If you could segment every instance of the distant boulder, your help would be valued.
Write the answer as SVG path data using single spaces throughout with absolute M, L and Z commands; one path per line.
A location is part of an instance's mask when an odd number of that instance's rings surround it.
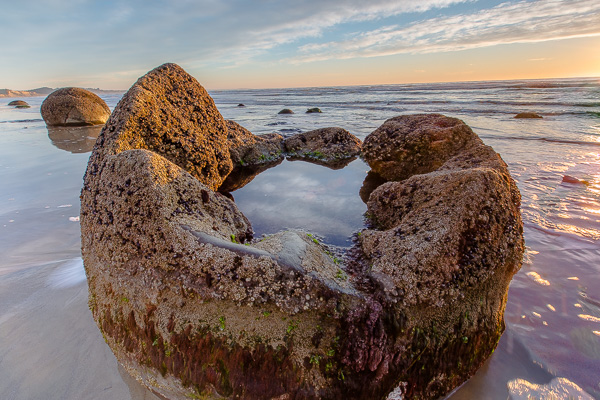
M 529 112 L 522 112 L 524 113 L 519 113 L 513 118 L 522 119 L 542 119 L 543 117 L 535 113 Z
M 43 102 L 41 108 L 41 114 L 47 125 L 52 126 L 74 126 L 97 125 L 106 123 L 111 113 L 109 108 L 106 104 L 100 97 L 93 93 L 84 89 L 72 87 L 68 87 L 59 89 L 51 93 Z
M 285 108 L 287 109 L 282 109 L 282 110 L 277 113 L 279 114 L 294 114 L 294 112 L 290 109 Z
M 24 101 L 20 100 L 14 100 L 8 103 L 9 106 L 13 106 L 20 107 L 18 106 L 25 107 L 30 107 L 28 103 Z
M 240 103 L 239 102 L 238 107 L 244 107 L 246 106 L 242 103 Z
M 306 113 L 322 113 L 322 111 L 318 108 L 311 108 L 307 109 Z

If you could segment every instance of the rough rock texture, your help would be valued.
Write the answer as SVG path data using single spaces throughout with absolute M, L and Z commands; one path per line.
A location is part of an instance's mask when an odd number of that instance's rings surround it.
M 249 242 L 252 226 L 231 200 L 213 190 L 218 186 L 210 165 L 199 169 L 194 162 L 181 162 L 184 156 L 194 161 L 200 152 L 214 155 L 217 148 L 229 155 L 227 128 L 215 129 L 222 119 L 208 98 L 190 94 L 199 89 L 177 66 L 165 65 L 141 78 L 119 104 L 96 144 L 88 165 L 81 197 L 82 252 L 88 281 L 92 314 L 117 359 L 138 381 L 165 398 L 256 399 L 383 399 L 399 384 L 405 398 L 438 398 L 467 379 L 492 352 L 503 329 L 502 316 L 508 282 L 520 264 L 521 246 L 518 193 L 497 154 L 474 138 L 418 186 L 410 186 L 411 179 L 383 184 L 371 193 L 368 205 L 376 227 L 364 231 L 345 267 L 311 235 L 296 231 L 279 232 L 259 242 Z M 191 134 L 204 131 L 193 151 L 186 145 Z M 182 122 L 184 116 L 195 121 L 210 114 L 199 128 Z M 429 257 L 425 252 L 428 245 L 439 257 Z M 453 222 L 463 231 L 449 231 Z M 450 223 L 442 228 L 435 218 Z M 412 230 L 396 233 L 398 227 Z
M 296 159 L 303 159 L 309 161 L 315 161 L 326 164 L 334 164 L 353 158 L 360 154 L 362 141 L 344 129 L 335 127 L 329 127 L 298 134 L 288 137 L 284 142 L 284 147 L 288 157 Z
M 372 169 L 383 177 L 389 180 L 400 180 L 416 174 L 426 173 L 438 168 L 449 159 L 460 152 L 467 142 L 474 139 L 475 135 L 469 127 L 460 120 L 443 116 L 439 114 L 417 114 L 396 117 L 388 120 L 365 139 L 362 149 L 362 156 Z
M 535 113 L 529 112 L 522 112 L 524 113 L 519 113 L 513 118 L 522 119 L 542 119 L 543 117 Z
M 92 155 L 88 167 L 88 174 L 94 174 L 101 169 L 102 160 L 108 155 L 131 149 L 147 149 L 163 156 L 186 170 L 210 188 L 215 190 L 232 170 L 232 166 L 227 143 L 227 128 L 224 120 L 206 91 L 195 79 L 175 64 L 165 64 L 151 71 L 139 79 L 124 96 L 116 107 L 98 139 L 96 149 Z
M 500 156 L 487 146 L 461 121 L 439 115 L 416 115 L 389 120 L 364 141 L 370 164 L 379 167 L 379 172 L 391 178 L 400 177 L 398 181 L 384 183 L 369 194 L 367 206 L 372 228 L 364 230 L 354 251 L 357 260 L 350 268 L 365 286 L 379 292 L 383 302 L 420 329 L 423 341 L 435 345 L 424 350 L 420 358 L 441 357 L 428 366 L 435 370 L 421 395 L 431 396 L 442 387 L 451 387 L 459 382 L 461 373 L 472 374 L 494 349 L 504 327 L 503 316 L 509 281 L 520 266 L 524 249 L 520 211 L 520 194 Z M 396 144 L 385 153 L 383 134 Z M 436 346 L 445 341 L 448 347 L 444 352 Z M 465 348 L 459 348 L 461 339 Z M 377 153 L 383 160 L 374 158 Z M 450 370 L 454 362 L 455 372 Z
M 226 121 L 228 132 L 228 141 L 230 156 L 234 166 L 251 166 L 271 163 L 284 158 L 283 152 L 284 148 L 283 143 L 283 136 L 275 133 L 257 136 L 252 133 L 234 121 L 228 120 Z
M 7 104 L 10 106 L 28 106 L 30 105 L 26 102 L 22 100 L 14 100 L 10 102 Z
M 72 87 L 67 87 L 56 90 L 46 97 L 41 106 L 41 115 L 48 126 L 74 126 L 97 125 L 106 123 L 111 113 L 109 108 L 106 104 L 100 97 L 93 93 L 84 89 Z

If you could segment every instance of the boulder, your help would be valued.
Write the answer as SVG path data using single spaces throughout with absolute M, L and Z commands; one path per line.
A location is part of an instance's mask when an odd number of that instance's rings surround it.
M 109 108 L 103 100 L 95 94 L 87 90 L 73 87 L 69 87 L 56 90 L 46 97 L 41 106 L 41 115 L 48 126 L 74 126 L 97 125 L 106 123 L 111 113 Z
M 241 103 L 240 104 L 239 102 L 238 107 L 245 107 L 245 104 Z
M 367 190 L 369 227 L 358 236 L 358 243 L 352 251 L 356 258 L 349 268 L 356 277 L 361 277 L 365 286 L 380 290 L 388 311 L 406 318 L 404 323 L 416 327 L 421 343 L 420 360 L 428 359 L 427 368 L 434 370 L 423 383 L 424 388 L 420 396 L 431 397 L 441 387 L 450 388 L 475 371 L 494 350 L 504 328 L 503 317 L 509 283 L 513 275 L 519 270 L 524 249 L 519 191 L 500 156 L 482 142 L 462 121 L 437 115 L 417 115 L 390 119 L 364 140 L 363 148 L 370 163 L 378 168 L 377 172 L 395 180 Z M 385 150 L 386 137 L 390 146 Z
M 308 161 L 314 161 L 325 164 L 335 164 L 352 159 L 359 155 L 361 150 L 361 141 L 356 137 L 344 129 L 335 127 L 329 127 L 298 134 L 288 137 L 284 142 L 284 147 L 288 157 L 294 159 L 302 159 Z
M 475 135 L 469 127 L 460 120 L 437 114 L 418 114 L 401 116 L 389 119 L 365 139 L 362 148 L 362 156 L 372 169 L 387 180 L 400 180 L 416 174 L 426 173 L 438 168 L 461 150 L 468 141 L 474 140 Z
M 255 140 L 233 124 L 229 130 L 207 96 L 200 95 L 199 84 L 177 67 L 169 63 L 142 77 L 122 99 L 96 143 L 85 176 L 81 199 L 82 252 L 89 288 L 89 304 L 94 318 L 117 359 L 133 377 L 163 398 L 360 399 L 383 398 L 397 386 L 406 398 L 439 398 L 468 378 L 492 352 L 502 331 L 502 315 L 508 281 L 519 265 L 522 248 L 517 189 L 508 175 L 487 165 L 504 165 L 494 152 L 475 142 L 433 172 L 425 187 L 400 186 L 410 181 L 384 183 L 370 194 L 369 206 L 374 226 L 364 232 L 344 265 L 312 235 L 298 231 L 284 231 L 251 243 L 251 224 L 229 198 L 215 191 L 220 160 L 230 160 L 227 133 L 235 131 L 231 142 Z M 480 197 L 471 209 L 465 206 L 475 195 L 467 194 L 465 200 L 447 198 L 453 189 L 475 190 Z M 425 253 L 428 245 L 441 258 L 441 244 L 447 237 L 446 262 Z M 202 168 L 197 167 L 197 154 L 209 154 Z M 449 231 L 455 221 L 459 232 Z
M 285 108 L 287 109 L 282 109 L 282 110 L 277 113 L 279 114 L 294 114 L 294 112 L 290 109 Z
M 121 99 L 101 133 L 89 162 L 87 176 L 92 175 L 102 169 L 103 158 L 130 149 L 147 149 L 163 156 L 186 170 L 213 190 L 218 188 L 232 169 L 227 137 L 227 127 L 224 120 L 206 91 L 196 80 L 176 64 L 164 64 L 149 72 L 138 80 Z
M 306 113 L 322 113 L 322 111 L 318 108 L 314 107 L 316 108 L 311 108 L 307 109 Z
M 275 133 L 262 135 L 258 136 L 253 134 L 234 121 L 228 120 L 226 122 L 228 133 L 228 143 L 231 160 L 234 166 L 252 166 L 271 163 L 284 158 L 283 152 L 284 148 L 283 143 L 283 136 Z
M 8 103 L 9 106 L 24 106 L 29 107 L 29 104 L 27 102 L 20 100 L 14 100 Z
M 519 119 L 542 119 L 543 117 L 535 113 L 529 112 L 521 112 L 523 113 L 518 113 L 518 114 L 514 116 L 514 118 Z

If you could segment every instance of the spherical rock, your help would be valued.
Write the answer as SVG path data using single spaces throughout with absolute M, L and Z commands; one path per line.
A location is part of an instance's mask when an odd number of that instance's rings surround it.
M 518 113 L 518 114 L 514 116 L 514 118 L 519 119 L 542 119 L 543 117 L 535 113 L 529 112 L 521 112 L 523 113 Z
M 282 110 L 277 113 L 279 114 L 294 114 L 294 112 L 290 109 L 285 108 L 287 109 L 282 109 Z
M 106 123 L 111 113 L 109 108 L 103 100 L 95 94 L 87 90 L 73 87 L 69 87 L 56 90 L 46 97 L 41 106 L 41 115 L 48 126 L 74 126 L 97 125 Z

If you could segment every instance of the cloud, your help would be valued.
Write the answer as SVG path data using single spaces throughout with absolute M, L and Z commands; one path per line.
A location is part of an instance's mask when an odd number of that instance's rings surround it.
M 287 61 L 294 63 L 299 63 L 335 59 L 382 56 L 405 53 L 425 53 L 455 51 L 501 44 L 534 42 L 600 35 L 600 3 L 596 0 L 539 0 L 531 2 L 503 3 L 493 8 L 480 11 L 476 13 L 434 18 L 411 23 L 405 26 L 389 26 L 354 35 L 346 40 L 304 45 L 299 48 L 301 54 Z

